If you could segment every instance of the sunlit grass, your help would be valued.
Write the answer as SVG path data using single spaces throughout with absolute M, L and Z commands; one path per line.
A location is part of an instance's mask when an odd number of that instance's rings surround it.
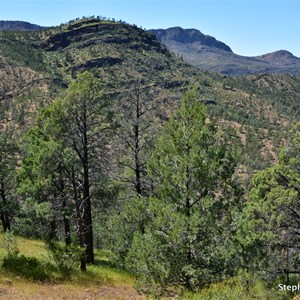
M 67 283 L 86 286 L 105 285 L 113 286 L 120 285 L 133 285 L 134 279 L 131 275 L 124 271 L 118 269 L 111 265 L 109 258 L 109 254 L 107 251 L 99 250 L 95 250 L 95 265 L 87 265 L 87 272 L 82 272 L 79 268 L 79 262 L 77 267 L 68 274 L 61 273 L 59 270 L 51 266 L 55 264 L 52 260 L 51 252 L 43 241 L 39 240 L 28 239 L 20 237 L 14 237 L 19 251 L 19 256 L 23 255 L 29 258 L 34 256 L 41 265 L 41 267 L 37 270 L 46 271 L 41 274 L 45 278 L 40 280 L 55 283 L 62 283 L 67 284 Z M 18 277 L 27 280 L 32 280 L 32 278 L 26 278 L 26 274 L 14 274 L 13 272 L 9 272 L 2 267 L 0 270 L 0 279 Z M 4 234 L 0 234 L 0 261 L 2 266 L 3 258 L 8 254 L 3 244 Z
M 276 283 L 272 288 L 268 287 L 258 278 L 254 275 L 249 274 L 245 273 L 241 273 L 241 274 L 237 276 L 209 286 L 196 293 L 186 292 L 179 298 L 182 300 L 235 300 L 239 299 L 248 300 L 264 300 L 268 299 L 273 300 L 291 300 L 295 297 L 290 293 L 286 292 L 278 291 Z

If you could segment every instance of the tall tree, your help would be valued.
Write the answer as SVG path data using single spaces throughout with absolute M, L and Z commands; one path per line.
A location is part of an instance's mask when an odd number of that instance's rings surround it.
M 66 147 L 64 140 L 65 128 L 62 127 L 61 120 L 63 113 L 61 101 L 56 101 L 42 111 L 36 121 L 36 125 L 27 132 L 24 136 L 21 143 L 22 147 L 22 162 L 18 172 L 19 192 L 24 198 L 31 199 L 37 203 L 44 203 L 48 202 L 51 206 L 48 235 L 50 239 L 56 238 L 57 223 L 62 216 L 64 225 L 66 248 L 71 244 L 70 214 L 67 212 L 70 205 L 69 194 L 67 190 L 68 180 L 66 171 L 67 167 L 64 157 L 64 151 Z
M 144 232 L 145 215 L 143 211 L 145 200 L 149 195 L 151 188 L 151 181 L 147 173 L 146 165 L 152 151 L 160 119 L 158 117 L 162 104 L 161 95 L 150 74 L 148 78 L 143 77 L 138 71 L 137 65 L 134 69 L 131 67 L 123 87 L 122 95 L 119 102 L 118 112 L 116 119 L 119 126 L 116 132 L 118 142 L 116 154 L 117 162 L 117 176 L 115 176 L 119 185 L 119 192 L 117 200 L 117 204 L 114 213 L 108 218 L 108 229 L 106 241 L 106 246 L 115 253 L 114 261 L 122 265 L 132 242 L 133 234 L 136 230 Z M 129 207 L 133 201 L 139 203 L 139 209 L 134 213 L 130 211 Z M 111 236 L 110 231 L 114 230 L 115 234 Z
M 123 172 L 121 175 L 121 180 L 129 184 L 129 189 L 133 190 L 133 195 L 144 196 L 149 194 L 149 179 L 147 179 L 146 162 L 150 154 L 155 136 L 154 124 L 158 109 L 161 103 L 158 99 L 160 94 L 151 80 L 140 77 L 134 78 L 132 73 L 130 79 L 126 84 L 120 102 L 119 132 L 120 140 L 120 148 L 119 146 L 120 156 L 119 163 Z
M 35 127 L 27 134 L 27 143 L 19 178 L 23 179 L 22 190 L 30 196 L 37 192 L 37 198 L 53 203 L 59 203 L 62 207 L 64 224 L 66 235 L 66 243 L 70 243 L 69 236 L 70 228 L 66 209 L 72 198 L 75 207 L 78 239 L 84 253 L 81 258 L 81 269 L 86 271 L 86 263 L 94 263 L 93 242 L 92 201 L 96 184 L 98 185 L 101 178 L 106 176 L 104 167 L 107 153 L 106 132 L 110 127 L 111 114 L 107 107 L 108 103 L 106 98 L 101 91 L 99 80 L 88 73 L 84 73 L 71 83 L 62 99 L 58 99 L 42 112 Z
M 189 289 L 194 289 L 207 283 L 216 280 L 225 273 L 234 270 L 233 256 L 234 252 L 233 237 L 236 229 L 234 215 L 238 211 L 241 198 L 238 189 L 233 180 L 235 162 L 233 157 L 216 139 L 213 126 L 206 123 L 206 116 L 205 109 L 198 100 L 197 88 L 193 88 L 187 92 L 182 101 L 181 107 L 166 125 L 158 141 L 148 168 L 154 183 L 154 192 L 148 200 L 145 211 L 148 216 L 144 234 L 137 233 L 134 238 L 132 246 L 126 258 L 128 268 L 137 274 L 146 285 L 152 282 L 157 285 L 176 284 L 183 285 Z
M 74 173 L 72 178 L 73 185 L 81 186 L 75 194 L 79 203 L 80 212 L 78 212 L 83 232 L 83 242 L 86 248 L 86 263 L 94 263 L 93 240 L 92 207 L 91 203 L 92 199 L 91 189 L 99 180 L 101 175 L 105 175 L 103 167 L 105 163 L 105 156 L 108 152 L 106 146 L 107 143 L 105 138 L 107 130 L 111 127 L 111 113 L 108 109 L 108 100 L 102 92 L 99 80 L 86 72 L 79 76 L 68 88 L 66 97 L 64 98 L 65 116 L 64 124 L 67 130 L 66 140 L 68 145 L 73 152 L 77 160 L 77 165 L 81 172 L 76 177 Z

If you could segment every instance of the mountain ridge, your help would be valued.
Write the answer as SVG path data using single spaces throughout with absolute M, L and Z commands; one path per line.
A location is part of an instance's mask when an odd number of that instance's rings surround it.
M 171 51 L 180 57 L 187 63 L 197 67 L 205 71 L 212 71 L 231 76 L 250 75 L 263 73 L 272 74 L 284 74 L 300 76 L 300 58 L 294 55 L 290 52 L 286 50 L 279 50 L 257 56 L 245 56 L 234 53 L 228 45 L 212 36 L 203 34 L 200 30 L 192 28 L 184 29 L 177 26 L 166 29 L 151 29 L 146 31 L 155 35 L 157 39 Z M 23 21 L 2 21 L 0 23 L 0 31 L 41 31 L 48 28 L 42 26 Z M 53 48 L 67 45 L 62 45 L 62 41 L 68 43 L 67 32 L 53 37 Z M 109 43 L 114 42 L 112 36 L 110 39 L 103 41 Z M 129 41 L 130 37 L 124 38 L 122 42 Z M 102 41 L 88 41 L 90 43 L 97 43 Z
M 0 31 L 23 31 L 42 30 L 46 28 L 46 27 L 34 24 L 24 21 L 5 20 L 0 20 Z
M 149 30 L 149 32 L 151 32 L 156 35 L 156 36 L 160 41 L 164 43 L 165 41 L 172 40 L 183 43 L 195 43 L 199 42 L 202 45 L 204 45 L 221 49 L 230 52 L 232 52 L 231 48 L 227 45 L 224 43 L 217 40 L 213 37 L 208 35 L 205 35 L 200 31 L 196 29 L 190 28 L 192 29 L 184 29 L 180 27 L 176 26 L 178 27 L 172 27 L 168 29 Z
M 213 71 L 228 75 L 250 75 L 260 73 L 283 74 L 300 75 L 300 59 L 287 50 L 280 50 L 258 56 L 245 56 L 234 53 L 229 46 L 222 42 L 217 40 L 213 37 L 205 35 L 196 29 L 184 29 L 180 27 L 173 27 L 166 29 L 154 29 L 148 30 L 153 34 L 174 53 L 183 58 L 183 60 L 203 70 Z

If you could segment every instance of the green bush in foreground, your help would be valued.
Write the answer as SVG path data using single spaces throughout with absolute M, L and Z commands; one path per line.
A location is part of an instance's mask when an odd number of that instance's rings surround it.
M 284 300 L 293 299 L 292 293 L 284 291 L 278 291 L 278 285 L 274 283 L 273 288 L 268 287 L 257 277 L 253 274 L 242 272 L 238 276 L 228 279 L 216 284 L 212 284 L 197 293 L 185 292 L 182 295 L 179 299 L 182 300 L 235 300 L 239 299 L 246 300 Z

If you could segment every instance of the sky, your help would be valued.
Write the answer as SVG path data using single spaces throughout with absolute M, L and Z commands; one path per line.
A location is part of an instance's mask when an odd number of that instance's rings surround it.
M 118 20 L 123 20 L 131 24 L 135 24 L 143 28 L 149 29 L 166 28 L 178 26 L 185 28 L 196 28 L 205 34 L 210 35 L 227 44 L 237 54 L 248 56 L 255 56 L 280 50 L 287 50 L 300 58 L 300 41 L 299 37 L 300 23 L 300 0 L 151 0 L 51 0 L 0 0 L 0 20 L 21 20 L 44 26 L 58 25 L 78 17 L 86 16 L 99 15 Z

